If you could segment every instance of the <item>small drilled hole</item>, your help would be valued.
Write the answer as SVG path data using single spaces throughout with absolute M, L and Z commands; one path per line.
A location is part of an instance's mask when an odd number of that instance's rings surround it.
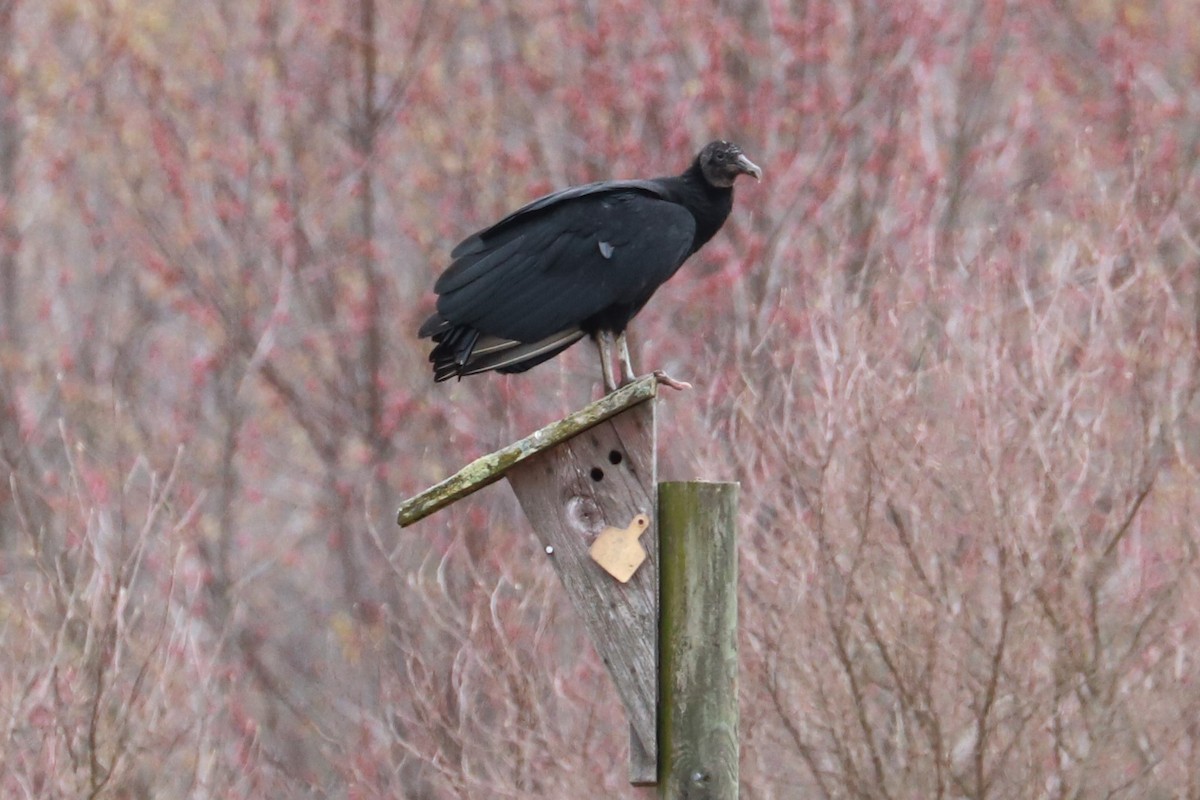
M 612 465 L 616 465 L 620 464 L 623 459 L 622 453 L 616 450 L 612 450 L 609 454 L 608 459 Z
M 598 467 L 595 467 L 591 470 L 590 475 L 593 481 L 600 481 L 604 478 L 604 473 L 602 469 Z

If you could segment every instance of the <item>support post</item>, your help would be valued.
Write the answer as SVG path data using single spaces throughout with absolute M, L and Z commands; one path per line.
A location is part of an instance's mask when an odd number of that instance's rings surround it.
M 658 487 L 660 580 L 659 797 L 668 800 L 703 798 L 734 800 L 738 795 L 739 770 L 737 620 L 736 483 L 695 482 L 661 482 Z

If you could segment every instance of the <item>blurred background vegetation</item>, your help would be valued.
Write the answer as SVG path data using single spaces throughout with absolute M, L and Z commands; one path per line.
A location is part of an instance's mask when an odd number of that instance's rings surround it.
M 710 138 L 734 138 L 766 172 L 763 184 L 743 185 L 725 230 L 652 300 L 631 331 L 641 367 L 664 368 L 697 388 L 660 401 L 661 477 L 740 480 L 742 784 L 745 798 L 1162 798 L 1200 795 L 1197 538 L 1200 515 L 1200 15 L 1188 0 L 972 0 L 967 3 L 812 0 L 431 2 L 359 0 L 0 0 L 0 751 L 0 794 L 16 798 L 455 798 L 641 796 L 625 784 L 626 729 L 618 700 L 509 493 L 500 486 L 405 532 L 392 524 L 398 500 L 597 395 L 595 352 L 583 346 L 527 374 L 433 385 L 415 327 L 432 306 L 431 285 L 458 239 L 542 192 L 583 181 L 677 173 Z

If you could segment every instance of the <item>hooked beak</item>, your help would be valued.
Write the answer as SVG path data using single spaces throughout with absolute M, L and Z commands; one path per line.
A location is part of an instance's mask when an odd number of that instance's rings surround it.
M 761 181 L 762 177 L 762 169 L 751 161 L 744 155 L 739 155 L 736 162 L 739 168 L 740 172 L 754 177 L 756 181 Z

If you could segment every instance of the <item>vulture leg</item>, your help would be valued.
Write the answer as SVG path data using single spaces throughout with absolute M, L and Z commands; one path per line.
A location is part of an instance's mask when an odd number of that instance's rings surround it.
M 631 382 L 637 377 L 631 361 L 630 353 L 626 333 L 627 332 L 623 331 L 617 335 L 616 340 L 622 371 L 622 385 Z
M 606 395 L 617 389 L 616 379 L 613 373 L 611 353 L 612 341 L 610 331 L 601 330 L 596 333 L 595 339 L 599 352 Z

